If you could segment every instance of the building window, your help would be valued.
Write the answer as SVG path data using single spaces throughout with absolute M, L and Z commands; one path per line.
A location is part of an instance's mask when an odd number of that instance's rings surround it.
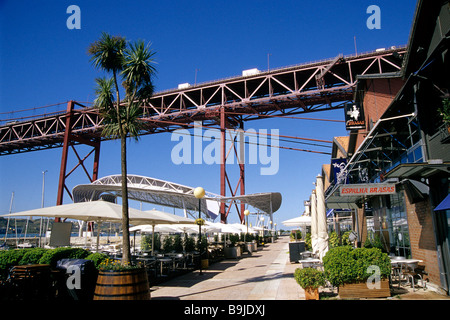
M 411 258 L 411 250 L 409 233 L 403 192 L 392 195 L 372 199 L 372 209 L 373 217 L 367 219 L 368 238 L 372 241 L 381 241 L 385 251 L 396 256 L 403 256 L 407 258 Z

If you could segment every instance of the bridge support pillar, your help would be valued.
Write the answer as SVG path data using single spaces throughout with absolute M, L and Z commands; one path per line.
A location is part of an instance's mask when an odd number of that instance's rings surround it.
M 72 128 L 73 110 L 76 102 L 72 101 L 68 101 L 65 123 L 64 140 L 63 144 L 61 162 L 57 197 L 57 201 L 56 205 L 63 205 L 64 192 L 65 190 L 73 201 L 72 195 L 66 184 L 66 180 L 77 168 L 82 167 L 90 182 L 92 182 L 98 179 L 99 160 L 100 152 L 100 140 L 98 139 L 89 140 L 73 134 L 71 128 Z M 67 173 L 67 164 L 70 148 L 73 152 L 79 162 Z M 93 148 L 83 157 L 81 157 L 75 146 L 80 144 L 87 145 Z M 93 153 L 94 155 L 92 169 L 92 173 L 90 174 L 86 167 L 85 160 L 91 156 Z M 55 221 L 61 221 L 58 217 Z
M 243 121 L 240 122 L 238 134 L 229 134 L 231 142 L 228 151 L 227 148 L 227 130 L 229 126 L 226 115 L 225 109 L 223 106 L 220 111 L 221 150 L 220 175 L 220 195 L 225 198 L 226 194 L 227 185 L 232 197 L 237 196 L 239 188 L 240 195 L 245 195 L 245 149 L 244 144 Z M 231 149 L 233 149 L 239 168 L 239 178 L 237 184 L 233 190 L 227 170 L 226 162 L 231 153 Z M 226 223 L 230 211 L 233 205 L 235 206 L 241 223 L 243 222 L 245 218 L 244 214 L 245 204 L 241 203 L 240 209 L 235 201 L 232 201 L 227 208 L 223 201 L 220 205 L 220 214 L 222 223 Z M 239 143 L 235 140 L 239 138 Z

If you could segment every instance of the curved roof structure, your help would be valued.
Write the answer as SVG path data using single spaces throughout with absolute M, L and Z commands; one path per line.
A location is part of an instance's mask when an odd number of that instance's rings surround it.
M 175 183 L 154 178 L 135 175 L 128 175 L 127 178 L 129 199 L 170 207 L 180 208 L 192 212 L 198 212 L 199 201 L 193 194 L 195 187 L 190 187 Z M 277 211 L 281 205 L 281 194 L 276 192 L 262 193 L 232 197 L 223 197 L 206 191 L 205 197 L 201 201 L 201 211 L 214 220 L 219 214 L 220 202 L 228 202 L 235 201 L 247 204 L 262 212 L 271 214 Z M 110 198 L 121 197 L 121 186 L 122 180 L 121 175 L 111 175 L 99 179 L 90 184 L 76 186 L 73 191 L 74 202 L 79 202 L 97 200 L 101 198 L 106 199 Z

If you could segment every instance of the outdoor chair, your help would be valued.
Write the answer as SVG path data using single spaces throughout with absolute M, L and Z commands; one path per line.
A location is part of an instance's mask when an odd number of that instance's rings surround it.
M 401 265 L 397 264 L 393 264 L 392 266 L 391 273 L 391 282 L 393 285 L 393 279 L 396 278 L 398 282 L 398 288 L 400 288 L 401 282 L 402 269 Z
M 417 266 L 418 267 L 413 268 L 407 265 L 406 265 L 404 269 L 402 271 L 403 274 L 408 277 L 408 282 L 410 282 L 413 289 L 413 293 L 415 290 L 415 277 L 418 277 L 421 281 L 422 287 L 425 291 L 426 287 L 426 281 L 424 284 L 424 280 L 423 276 L 428 274 L 425 270 L 425 266 L 421 265 Z

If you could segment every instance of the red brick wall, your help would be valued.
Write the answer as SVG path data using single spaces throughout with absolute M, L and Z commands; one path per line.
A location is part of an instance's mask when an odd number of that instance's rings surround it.
M 372 79 L 366 80 L 366 92 L 363 99 L 364 113 L 366 121 L 366 130 L 362 129 L 358 131 L 358 136 L 356 144 L 356 148 L 362 143 L 367 134 L 371 129 L 370 125 L 371 121 L 374 125 L 386 110 L 405 82 L 399 78 L 389 78 L 387 79 Z
M 431 210 L 429 200 L 424 201 L 413 204 L 410 203 L 406 193 L 405 196 L 405 202 L 409 231 L 410 241 L 412 254 L 412 258 L 423 260 L 423 264 L 425 265 L 425 270 L 429 275 L 429 281 L 440 286 L 440 280 L 437 253 L 437 249 L 435 239 L 435 235 L 432 221 Z

